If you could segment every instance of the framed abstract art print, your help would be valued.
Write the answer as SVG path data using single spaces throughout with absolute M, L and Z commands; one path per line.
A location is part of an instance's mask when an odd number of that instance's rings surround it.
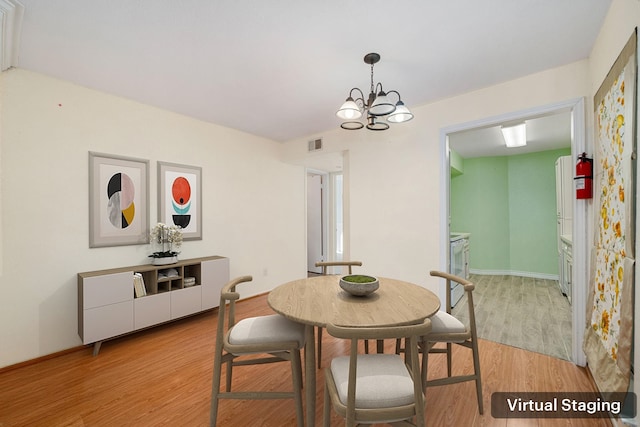
M 120 156 L 89 152 L 89 247 L 99 247 L 142 244 L 149 243 L 149 161 L 141 159 Z
M 182 228 L 183 240 L 202 240 L 202 183 L 201 179 L 202 171 L 200 167 L 163 162 L 158 162 L 158 216 L 159 222 L 169 225 L 175 225 Z

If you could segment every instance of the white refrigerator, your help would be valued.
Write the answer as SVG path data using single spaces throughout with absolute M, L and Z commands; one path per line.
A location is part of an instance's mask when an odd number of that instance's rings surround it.
M 557 223 L 557 247 L 559 271 L 560 278 L 559 283 L 562 293 L 570 298 L 571 296 L 571 289 L 566 289 L 566 285 L 567 281 L 563 279 L 564 270 L 562 254 L 563 250 L 561 236 L 566 236 L 571 240 L 572 229 L 573 207 L 574 188 L 573 179 L 573 172 L 574 164 L 570 155 L 557 158 L 555 166 L 556 176 L 556 201 Z

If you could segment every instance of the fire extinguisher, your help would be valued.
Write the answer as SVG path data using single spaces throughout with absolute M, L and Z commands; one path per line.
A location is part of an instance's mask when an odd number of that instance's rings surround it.
M 576 196 L 577 199 L 588 199 L 592 198 L 592 186 L 593 174 L 592 169 L 593 163 L 593 159 L 587 157 L 586 153 L 582 153 L 578 158 L 578 162 L 576 165 L 576 174 L 575 178 Z

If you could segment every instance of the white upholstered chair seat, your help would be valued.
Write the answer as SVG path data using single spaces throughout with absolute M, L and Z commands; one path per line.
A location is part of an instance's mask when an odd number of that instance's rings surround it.
M 430 318 L 432 326 L 431 334 L 452 333 L 463 333 L 467 332 L 467 329 L 463 323 L 459 320 L 450 314 L 444 311 L 439 311 Z
M 264 316 L 248 318 L 239 321 L 229 333 L 229 343 L 235 345 L 247 345 L 273 343 L 280 343 L 286 341 L 297 341 L 299 349 L 303 347 L 305 340 L 304 325 L 293 322 L 277 314 Z
M 402 358 L 393 354 L 364 354 L 358 356 L 355 403 L 358 408 L 370 409 L 411 405 L 414 401 L 414 386 L 412 378 Z M 347 402 L 349 375 L 349 355 L 333 359 L 330 367 L 341 402 L 346 406 Z

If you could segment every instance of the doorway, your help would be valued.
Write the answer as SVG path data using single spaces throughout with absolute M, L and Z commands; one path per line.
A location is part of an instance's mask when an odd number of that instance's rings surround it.
M 299 161 L 305 166 L 306 188 L 306 213 L 307 222 L 306 226 L 307 246 L 307 270 L 309 274 L 320 274 L 322 270 L 314 266 L 317 261 L 336 261 L 343 260 L 349 250 L 348 227 L 348 155 L 347 151 L 326 153 L 315 153 Z
M 449 127 L 441 129 L 442 166 L 441 171 L 441 201 L 442 211 L 441 218 L 442 265 L 448 270 L 451 262 L 449 252 L 449 235 L 451 231 L 465 231 L 463 230 L 451 230 L 450 217 L 450 197 L 451 185 L 450 168 L 453 160 L 450 149 L 451 136 L 458 132 L 464 132 L 476 129 L 484 129 L 540 117 L 548 116 L 563 112 L 569 112 L 571 132 L 571 150 L 572 156 L 586 150 L 584 108 L 584 101 L 581 97 L 561 103 L 536 108 Z M 582 367 L 587 362 L 581 348 L 586 320 L 583 311 L 578 308 L 583 307 L 587 291 L 586 280 L 587 276 L 586 237 L 587 207 L 586 203 L 577 203 L 574 199 L 574 220 L 572 234 L 574 238 L 573 264 L 574 280 L 576 287 L 571 308 L 571 360 Z M 444 288 L 440 296 L 444 301 Z
M 307 269 L 308 273 L 321 274 L 321 267 L 316 267 L 314 263 L 327 260 L 328 226 L 328 201 L 327 193 L 328 173 L 322 172 L 315 172 L 311 170 L 307 170 Z

